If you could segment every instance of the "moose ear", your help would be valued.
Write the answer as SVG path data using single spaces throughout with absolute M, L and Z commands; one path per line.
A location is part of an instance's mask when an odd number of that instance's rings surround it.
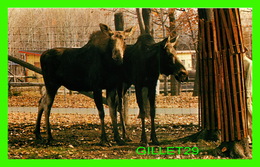
M 170 36 L 166 38 L 162 41 L 161 40 L 161 45 L 164 49 L 170 41 Z
M 102 32 L 107 35 L 109 36 L 113 35 L 113 31 L 106 25 L 101 23 L 99 25 Z
M 171 42 L 173 46 L 176 45 L 177 41 L 179 38 L 179 36 L 178 36 L 174 38 L 169 41 Z
M 135 26 L 130 28 L 129 28 L 124 31 L 126 37 L 131 36 L 137 28 L 137 26 Z

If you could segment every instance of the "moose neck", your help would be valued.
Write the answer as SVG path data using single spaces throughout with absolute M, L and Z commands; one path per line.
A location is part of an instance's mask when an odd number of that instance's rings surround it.
M 155 44 L 154 38 L 149 34 L 143 34 L 139 36 L 137 42 L 135 43 L 139 43 L 147 45 L 151 45 Z
M 89 42 L 84 46 L 82 47 L 85 48 L 91 46 L 91 47 L 95 47 L 100 50 L 100 51 L 105 53 L 108 49 L 109 42 L 110 40 L 109 36 L 108 36 L 102 32 L 101 31 L 97 31 L 93 33 L 90 36 Z

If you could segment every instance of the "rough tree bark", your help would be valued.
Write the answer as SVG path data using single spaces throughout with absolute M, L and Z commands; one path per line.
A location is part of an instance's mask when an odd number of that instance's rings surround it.
M 143 22 L 144 22 L 145 33 L 152 34 L 150 33 L 151 29 L 151 9 L 149 8 L 143 8 L 142 11 Z
M 196 134 L 195 134 L 189 137 L 193 141 L 198 141 L 199 139 L 203 139 L 209 141 L 218 141 L 221 139 L 220 132 L 219 130 L 215 129 L 209 129 L 211 130 L 204 128 L 206 129 L 204 129 Z M 213 21 L 214 18 L 213 9 L 198 9 L 198 12 L 199 20 Z M 199 88 L 199 83 L 201 82 L 202 85 L 203 80 L 200 81 L 200 76 L 201 78 L 202 76 L 199 75 L 199 66 L 197 62 L 196 72 L 196 76 L 195 83 L 197 80 L 197 84 Z M 201 51 L 203 53 L 201 43 L 201 45 L 198 45 L 198 55 Z M 202 34 L 199 34 L 199 38 L 202 38 L 201 35 Z M 213 85 L 213 83 L 208 83 L 211 84 Z M 205 90 L 203 91 L 207 91 L 209 90 Z M 201 103 L 202 103 L 201 99 L 200 102 Z M 202 91 L 201 89 L 200 92 Z M 202 96 L 201 94 L 200 97 Z M 199 104 L 202 105 L 204 104 Z M 206 82 L 205 84 L 207 84 Z M 187 137 L 186 139 L 188 139 Z M 201 115 L 200 116 L 201 118 Z
M 214 19 L 213 15 L 214 17 L 213 13 L 213 9 L 198 9 L 198 13 L 199 19 L 204 19 L 210 21 L 208 20 L 212 20 Z M 194 85 L 193 96 L 199 96 L 199 82 L 200 82 L 199 78 L 199 74 L 198 70 L 199 70 L 198 62 L 196 60 L 196 73 Z M 198 56 L 199 52 L 198 54 L 199 50 L 199 46 L 197 46 L 197 51 L 196 53 Z
M 138 22 L 141 34 L 144 34 L 145 32 L 144 25 L 141 13 L 140 14 L 140 9 L 138 8 L 136 8 L 136 15 L 137 13 Z
M 197 62 L 196 60 L 196 64 L 195 67 L 196 65 L 196 70 L 195 79 L 194 83 L 193 96 L 199 96 L 199 89 L 198 91 L 199 87 L 199 81 L 200 83 L 199 78 L 199 76 L 198 69 L 199 71 Z M 198 54 L 197 51 L 196 54 Z
M 200 82 L 199 110 L 200 114 L 199 116 L 201 124 L 202 130 L 195 134 L 182 139 L 184 141 L 197 141 L 201 139 L 212 141 L 222 140 L 220 146 L 215 149 L 211 152 L 213 155 L 224 156 L 234 158 L 250 158 L 251 155 L 247 138 L 248 134 L 245 110 L 245 91 L 244 86 L 242 58 L 244 50 L 242 34 L 240 25 L 240 21 L 238 9 L 199 9 L 199 16 L 200 20 L 199 25 L 199 54 L 198 59 Z
M 115 24 L 115 30 L 118 31 L 123 31 L 124 29 L 124 24 L 123 13 L 121 12 L 117 13 L 116 12 L 114 16 L 115 20 L 114 18 Z

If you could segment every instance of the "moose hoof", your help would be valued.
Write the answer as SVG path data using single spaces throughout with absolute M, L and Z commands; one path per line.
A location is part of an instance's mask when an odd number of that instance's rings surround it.
M 147 141 L 140 141 L 140 146 L 147 147 L 149 146 Z
M 40 136 L 42 135 L 36 135 L 36 139 L 35 137 L 36 141 L 42 141 L 44 139 Z
M 45 144 L 49 145 L 55 140 L 53 138 L 49 138 L 48 140 L 47 138 L 47 143 Z
M 41 144 L 39 145 L 44 144 L 45 144 L 45 141 L 41 138 L 36 138 L 35 142 L 33 143 L 37 144 Z
M 159 143 L 157 139 L 156 141 L 152 141 L 152 143 L 150 144 L 155 145 L 159 145 Z
M 38 140 L 42 140 L 42 138 L 40 132 L 39 132 L 35 130 L 34 132 L 35 136 L 35 139 Z
M 133 140 L 129 137 L 124 137 L 123 139 L 125 140 L 123 141 L 130 142 Z
M 101 146 L 105 146 L 110 147 L 113 145 L 108 141 L 102 141 L 98 144 Z
M 152 140 L 151 144 L 154 145 L 159 145 L 159 142 L 156 136 L 157 135 L 151 135 L 151 142 Z
M 122 145 L 126 145 L 126 142 L 123 140 L 119 138 L 120 139 L 116 139 L 116 143 L 121 146 Z
M 51 136 L 53 135 L 48 135 L 47 142 L 46 144 L 48 145 L 52 143 L 51 142 L 55 141 L 53 140 L 55 139 Z

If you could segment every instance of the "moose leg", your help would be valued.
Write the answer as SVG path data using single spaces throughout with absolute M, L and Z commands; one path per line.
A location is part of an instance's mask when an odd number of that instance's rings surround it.
M 140 144 L 143 146 L 147 146 L 148 145 L 145 129 L 145 112 L 143 104 L 142 89 L 141 87 L 137 87 L 136 85 L 136 97 L 139 108 L 139 117 L 141 118 L 142 126 L 142 131 Z
M 116 112 L 117 106 L 116 91 L 115 89 L 113 90 L 107 90 L 107 100 L 109 107 L 110 116 L 112 121 L 113 126 L 114 138 L 114 139 L 118 145 L 124 145 L 125 143 L 121 138 L 119 135 L 117 124 L 117 110 Z
M 53 139 L 51 132 L 51 127 L 49 119 L 52 105 L 53 105 L 53 102 L 58 88 L 54 89 L 51 90 L 53 91 L 48 91 L 47 89 L 46 94 L 46 100 L 44 106 L 43 105 L 45 117 L 45 121 L 47 132 L 47 143 L 50 143 Z
M 148 120 L 150 117 L 150 106 L 148 96 L 148 88 L 146 87 L 145 86 L 142 90 L 143 103 L 145 112 L 145 116 Z
M 123 103 L 125 104 L 125 100 L 128 100 L 125 97 L 126 92 L 127 90 L 130 86 L 126 85 L 128 84 L 123 84 L 123 87 L 120 89 L 118 89 L 118 96 L 119 100 L 118 111 L 120 114 L 120 120 L 122 128 L 122 136 L 124 140 L 124 141 L 128 141 L 128 142 L 132 141 L 130 137 L 128 135 L 126 129 L 126 123 L 125 119 L 126 119 L 124 115 L 126 114 L 123 112 L 127 112 L 125 110 L 125 106 L 123 108 Z
M 124 97 L 119 97 L 119 102 L 118 111 L 120 115 L 121 124 L 122 128 L 122 135 L 124 140 L 130 142 L 128 141 L 132 141 L 128 135 L 126 129 L 125 119 L 126 119 L 124 116 L 123 112 L 125 112 L 122 106 L 123 100 Z
M 103 106 L 102 97 L 102 90 L 98 90 L 100 91 L 95 91 L 93 92 L 95 104 L 96 104 L 99 114 L 99 115 L 101 122 L 101 140 L 100 144 L 102 145 L 106 145 L 110 146 L 111 144 L 108 142 L 105 130 L 105 126 L 104 119 L 105 115 Z
M 39 102 L 38 111 L 37 119 L 36 121 L 36 125 L 34 133 L 36 137 L 36 140 L 42 140 L 42 138 L 40 132 L 40 127 L 42 114 L 44 110 L 44 105 L 46 102 L 46 92 L 42 97 Z
M 159 143 L 156 136 L 155 127 L 155 122 L 154 122 L 156 110 L 155 109 L 155 93 L 156 93 L 155 91 L 156 87 L 151 86 L 148 90 L 148 94 L 150 106 L 150 110 L 151 124 L 151 138 L 152 144 L 157 145 L 159 145 Z

